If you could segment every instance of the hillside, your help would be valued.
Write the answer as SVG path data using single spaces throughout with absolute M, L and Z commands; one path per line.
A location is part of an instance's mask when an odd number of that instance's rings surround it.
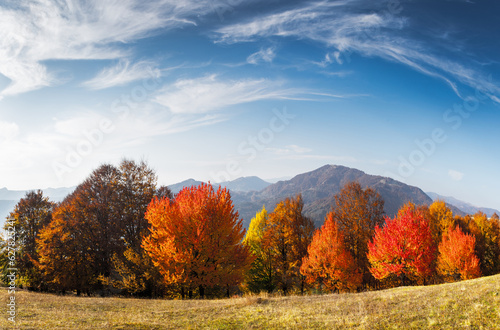
M 500 322 L 500 275 L 460 282 L 422 287 L 403 287 L 385 290 L 360 293 L 281 297 L 250 297 L 215 300 L 193 300 L 189 301 L 62 296 L 21 291 L 16 291 L 16 302 L 18 309 L 15 329 L 220 329 L 401 329 L 456 329 L 460 328 L 475 329 L 497 329 Z M 11 328 L 5 316 L 0 321 L 0 329 Z M 2 296 L 7 297 L 7 288 L 1 288 Z
M 447 204 L 451 205 L 466 214 L 474 214 L 478 212 L 484 212 L 489 218 L 495 213 L 500 216 L 500 211 L 495 209 L 482 207 L 478 207 L 466 202 L 462 201 L 450 196 L 444 196 L 431 192 L 427 192 L 427 195 L 434 200 L 444 200 Z

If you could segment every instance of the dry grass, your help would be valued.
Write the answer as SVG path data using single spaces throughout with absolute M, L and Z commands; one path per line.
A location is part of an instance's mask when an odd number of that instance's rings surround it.
M 500 275 L 468 281 L 427 287 L 405 287 L 367 293 L 313 296 L 300 296 L 273 298 L 263 295 L 259 296 L 218 300 L 201 300 L 183 301 L 75 297 L 17 291 L 16 296 L 18 312 L 16 326 L 12 327 L 8 321 L 5 312 L 0 320 L 0 329 L 344 329 L 348 328 L 363 329 L 500 329 Z M 3 307 L 8 299 L 7 290 L 1 289 Z

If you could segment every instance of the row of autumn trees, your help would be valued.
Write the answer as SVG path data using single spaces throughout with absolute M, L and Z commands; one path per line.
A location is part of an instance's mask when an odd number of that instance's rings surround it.
M 383 216 L 384 202 L 373 189 L 364 189 L 356 182 L 347 184 L 335 197 L 335 202 L 322 227 L 316 230 L 312 221 L 303 214 L 303 201 L 300 195 L 280 201 L 269 214 L 264 206 L 251 221 L 247 232 L 242 226 L 242 220 L 234 207 L 228 190 L 205 184 L 182 189 L 174 198 L 167 187 L 157 188 L 155 173 L 146 164 L 125 160 L 119 166 L 101 165 L 61 203 L 52 203 L 40 192 L 29 192 L 16 206 L 10 216 L 16 227 L 16 265 L 19 270 L 21 284 L 35 290 L 86 293 L 179 297 L 227 296 L 237 291 L 297 293 L 313 289 L 317 291 L 355 291 L 403 285 L 437 283 L 500 273 L 500 220 L 496 215 L 489 219 L 482 212 L 471 216 L 454 216 L 444 202 L 435 202 L 428 207 L 405 204 L 393 219 Z M 6 248 L 3 241 L 0 266 L 7 268 Z
M 246 289 L 255 292 L 264 290 L 271 292 L 280 288 L 285 294 L 292 288 L 303 293 L 304 286 L 330 292 L 364 290 L 416 284 L 433 284 L 500 273 L 500 221 L 497 215 L 489 219 L 481 212 L 471 216 L 454 216 L 444 202 L 438 201 L 429 206 L 416 206 L 410 202 L 402 207 L 393 219 L 383 216 L 383 201 L 377 193 L 371 189 L 363 190 L 357 182 L 346 184 L 335 198 L 335 202 L 322 227 L 315 231 L 311 230 L 310 220 L 301 216 L 302 202 L 300 196 L 293 200 L 288 199 L 278 204 L 274 212 L 270 214 L 263 208 L 252 221 L 244 242 L 249 246 L 256 259 L 247 275 L 245 283 Z

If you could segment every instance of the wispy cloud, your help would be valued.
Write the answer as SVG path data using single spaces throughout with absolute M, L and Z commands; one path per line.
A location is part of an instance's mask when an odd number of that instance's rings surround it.
M 199 78 L 178 80 L 171 85 L 167 85 L 159 91 L 155 99 L 156 102 L 166 107 L 173 113 L 187 113 L 196 114 L 205 113 L 224 108 L 228 106 L 252 102 L 261 100 L 278 99 L 291 99 L 295 96 L 305 91 L 291 88 L 286 88 L 284 82 L 265 79 L 224 80 L 215 75 L 210 75 Z
M 0 121 L 0 141 L 10 140 L 17 136 L 19 133 L 19 127 L 16 123 L 3 121 Z
M 0 5 L 0 73 L 11 80 L 11 84 L 0 92 L 0 96 L 13 95 L 51 85 L 57 81 L 57 77 L 48 71 L 42 61 L 62 59 L 80 60 L 89 59 L 116 59 L 128 54 L 128 50 L 123 48 L 125 44 L 150 35 L 159 29 L 169 29 L 196 24 L 194 17 L 214 12 L 210 0 L 203 1 L 191 0 L 161 0 L 144 2 L 139 0 L 105 1 L 97 0 L 69 0 L 63 1 L 49 0 L 43 1 L 27 0 L 12 7 L 7 1 Z M 107 85 L 95 80 L 90 86 L 99 88 Z M 102 72 L 101 78 L 119 72 Z M 133 74 L 123 79 L 133 79 Z
M 97 76 L 92 79 L 85 82 L 82 85 L 90 89 L 98 90 L 118 86 L 125 85 L 131 82 L 142 79 L 158 79 L 162 73 L 157 69 L 155 63 L 148 61 L 142 61 L 131 64 L 129 60 L 120 60 L 115 66 L 106 68 L 99 72 Z
M 265 150 L 273 154 L 282 156 L 283 155 L 290 155 L 303 154 L 308 153 L 312 151 L 313 150 L 305 147 L 301 147 L 297 145 L 288 145 L 282 148 L 273 148 L 269 147 Z
M 258 52 L 255 53 L 251 55 L 247 58 L 247 62 L 251 64 L 258 64 L 258 63 L 263 61 L 264 62 L 271 63 L 275 56 L 276 56 L 275 51 L 273 48 L 268 48 L 266 49 L 262 49 Z
M 346 0 L 333 2 L 312 2 L 301 7 L 261 16 L 245 22 L 223 27 L 216 31 L 216 42 L 233 43 L 258 40 L 262 38 L 277 37 L 294 37 L 298 39 L 309 39 L 322 43 L 333 50 L 325 56 L 324 60 L 315 64 L 325 67 L 333 61 L 342 64 L 350 61 L 351 54 L 356 53 L 368 57 L 378 57 L 408 66 L 424 74 L 441 79 L 451 87 L 459 97 L 464 97 L 458 85 L 460 83 L 488 94 L 493 101 L 497 100 L 500 93 L 500 87 L 478 68 L 474 68 L 451 59 L 457 52 L 453 49 L 441 48 L 439 40 L 433 40 L 432 36 L 426 40 L 415 38 L 410 29 L 409 18 L 390 13 L 381 3 L 372 3 Z M 442 54 L 454 55 L 448 57 Z

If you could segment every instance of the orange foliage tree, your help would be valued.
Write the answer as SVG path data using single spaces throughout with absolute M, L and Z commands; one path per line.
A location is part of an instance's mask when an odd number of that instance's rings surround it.
M 304 293 L 305 277 L 300 272 L 302 260 L 307 254 L 307 249 L 312 239 L 314 231 L 314 224 L 312 220 L 302 214 L 304 204 L 300 194 L 294 199 L 287 198 L 276 205 L 275 209 L 269 216 L 264 235 L 263 244 L 263 248 L 269 250 L 271 255 L 275 256 L 275 277 L 277 287 L 281 289 L 285 295 L 294 287 L 299 287 L 301 292 Z
M 71 194 L 61 203 L 56 208 L 53 213 L 53 220 L 42 231 L 37 241 L 40 257 L 38 264 L 43 273 L 44 280 L 49 289 L 56 290 L 64 293 L 66 290 L 76 290 L 78 296 L 83 291 L 88 292 L 96 278 L 92 264 L 92 257 L 89 253 L 90 247 L 86 245 L 87 238 L 83 235 L 83 231 L 77 230 L 79 226 L 75 200 L 75 194 Z
M 211 185 L 203 184 L 181 190 L 173 201 L 167 198 L 155 199 L 149 205 L 146 214 L 146 218 L 151 225 L 151 234 L 143 239 L 143 246 L 159 269 L 167 284 L 179 284 L 181 288 L 181 294 L 184 298 L 186 288 L 191 298 L 193 290 L 198 289 L 199 296 L 204 297 L 206 288 L 220 287 L 225 288 L 228 296 L 230 287 L 238 284 L 242 281 L 244 273 L 249 267 L 252 261 L 252 257 L 248 247 L 241 243 L 246 231 L 242 228 L 242 220 L 234 209 L 229 191 L 220 187 L 216 192 Z
M 397 277 L 404 286 L 408 279 L 413 281 L 417 280 L 421 282 L 432 273 L 435 256 L 435 247 L 431 233 L 428 220 L 423 216 L 423 212 L 415 207 L 416 206 L 410 203 L 402 207 L 394 219 L 386 218 L 386 223 L 384 227 L 376 226 L 374 238 L 368 245 L 369 252 L 367 256 L 371 266 L 370 270 L 374 277 L 380 280 L 391 277 Z
M 478 259 L 474 252 L 476 240 L 474 236 L 463 233 L 459 226 L 456 226 L 454 230 L 450 226 L 447 232 L 443 236 L 442 240 L 439 246 L 439 254 L 437 266 L 438 272 L 447 278 L 451 278 L 456 281 L 461 278 L 462 280 L 476 278 L 481 276 L 480 264 Z
M 316 231 L 309 246 L 307 255 L 303 260 L 300 270 L 306 278 L 307 283 L 320 287 L 324 286 L 328 291 L 347 291 L 354 290 L 361 285 L 362 279 L 362 275 L 358 270 L 354 259 L 345 246 L 343 233 L 339 231 L 336 223 L 333 219 L 332 213 L 329 213 L 322 227 Z

